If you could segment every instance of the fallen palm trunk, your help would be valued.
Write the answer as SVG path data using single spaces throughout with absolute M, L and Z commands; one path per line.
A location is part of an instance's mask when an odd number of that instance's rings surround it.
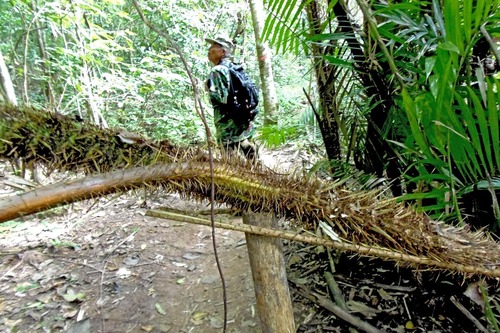
M 61 182 L 35 189 L 20 195 L 14 195 L 0 200 L 0 223 L 13 219 L 49 209 L 61 205 L 127 190 L 143 186 L 162 186 L 170 191 L 179 193 L 199 199 L 208 198 L 211 177 L 209 163 L 199 162 L 185 162 L 132 168 L 99 174 L 68 182 Z M 302 186 L 307 182 L 296 182 L 294 186 L 287 187 L 287 196 L 292 197 L 287 200 L 281 191 L 273 186 L 278 184 L 276 179 L 265 184 L 266 177 L 258 174 L 254 174 L 241 164 L 229 165 L 217 163 L 215 169 L 216 201 L 228 203 L 239 209 L 252 208 L 254 212 L 269 211 L 268 207 L 280 208 L 276 203 L 282 198 L 285 207 L 289 206 L 300 212 L 299 204 L 306 204 L 309 195 Z M 257 194 L 264 195 L 257 201 Z
M 497 276 L 497 268 L 500 263 L 500 245 L 480 233 L 473 233 L 469 231 L 429 220 L 426 216 L 417 213 L 394 200 L 383 200 L 374 192 L 364 192 L 356 193 L 334 188 L 320 181 L 253 171 L 241 165 L 214 163 L 215 201 L 227 204 L 237 210 L 257 212 L 271 212 L 293 220 L 303 228 L 313 230 L 319 221 L 326 222 L 345 244 L 352 244 L 352 251 L 362 254 L 385 257 L 378 250 L 394 253 L 392 259 L 403 263 L 407 262 L 418 268 L 419 264 L 426 265 L 428 261 L 447 264 L 435 266 L 459 272 Z M 186 162 L 133 168 L 96 175 L 73 181 L 55 184 L 0 200 L 0 222 L 67 203 L 125 190 L 140 186 L 162 187 L 170 192 L 175 192 L 194 199 L 205 199 L 210 197 L 211 175 L 208 163 L 198 162 Z M 420 262 L 408 260 L 408 256 L 424 259 Z M 364 253 L 357 249 L 358 245 L 370 250 Z

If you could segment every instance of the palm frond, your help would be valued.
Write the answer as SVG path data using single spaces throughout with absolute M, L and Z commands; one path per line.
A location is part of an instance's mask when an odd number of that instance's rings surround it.
M 303 38 L 308 32 L 308 26 L 304 14 L 304 8 L 310 0 L 305 1 L 291 0 L 269 0 L 264 3 L 268 13 L 263 30 L 262 38 L 267 41 L 275 48 L 277 53 L 290 51 L 298 54 L 301 46 L 304 46 Z

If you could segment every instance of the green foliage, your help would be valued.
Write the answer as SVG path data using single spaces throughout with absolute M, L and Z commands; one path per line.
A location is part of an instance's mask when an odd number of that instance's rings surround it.
M 14 83 L 22 100 L 33 105 L 53 108 L 64 114 L 78 115 L 86 121 L 95 122 L 101 118 L 111 126 L 124 128 L 158 139 L 168 139 L 176 143 L 204 139 L 204 129 L 195 111 L 192 88 L 185 69 L 170 45 L 142 22 L 133 6 L 122 0 L 98 2 L 91 0 L 75 1 L 41 1 L 34 3 L 23 1 L 1 2 L 0 7 L 0 34 L 7 37 L 0 41 L 0 48 L 12 70 Z M 190 64 L 193 76 L 203 81 L 209 69 L 204 38 L 220 32 L 231 33 L 239 14 L 247 8 L 232 2 L 215 0 L 201 3 L 197 1 L 161 2 L 151 0 L 139 3 L 147 19 L 160 30 L 165 30 L 182 51 Z M 210 110 L 209 103 L 205 100 L 206 109 Z M 203 91 L 201 82 L 198 88 Z
M 260 128 L 260 139 L 264 142 L 267 147 L 274 148 L 278 147 L 296 136 L 297 126 L 280 127 L 276 125 L 267 125 Z
M 58 239 L 54 239 L 50 241 L 50 245 L 54 247 L 61 248 L 66 247 L 71 248 L 74 250 L 79 250 L 81 246 L 78 244 L 74 243 L 70 241 L 62 241 Z
M 498 312 L 500 309 L 500 305 L 494 298 L 490 297 L 489 296 L 487 290 L 483 284 L 479 284 L 479 288 L 481 295 L 484 300 L 484 310 L 485 316 L 490 326 L 494 331 L 494 332 L 498 333 L 500 332 L 500 328 L 499 321 L 496 316 L 493 308 L 491 303 L 494 303 L 496 306 L 495 310 Z
M 30 283 L 26 283 L 20 284 L 15 287 L 16 292 L 24 293 L 25 292 L 34 289 L 40 288 L 40 284 L 37 283 L 37 282 L 34 282 Z
M 270 41 L 270 44 L 275 46 L 277 52 L 292 52 L 299 55 L 301 49 L 305 46 L 303 38 L 308 33 L 308 26 L 304 11 L 305 6 L 311 1 L 285 0 L 270 0 L 265 2 L 266 7 L 268 8 L 271 14 L 267 16 L 262 38 Z
M 366 95 L 353 64 L 352 54 L 347 44 L 347 40 L 355 40 L 360 37 L 353 32 L 347 32 L 339 30 L 336 23 L 331 22 L 335 19 L 334 7 L 338 1 L 330 1 L 327 6 L 320 2 L 310 1 L 297 2 L 293 1 L 271 0 L 266 3 L 269 13 L 264 29 L 264 34 L 275 48 L 279 51 L 286 52 L 313 54 L 311 66 L 315 71 L 316 78 L 311 77 L 311 81 L 316 81 L 314 88 L 318 89 L 318 85 L 328 86 L 329 92 L 323 92 L 320 97 L 310 93 L 315 102 L 314 107 L 320 116 L 320 121 L 332 127 L 337 132 L 343 153 L 349 162 L 357 145 L 357 151 L 363 150 L 367 110 L 371 110 L 370 99 Z M 325 20 L 321 22 L 311 22 L 307 17 L 308 13 L 307 6 L 314 7 L 313 2 L 324 14 Z M 302 123 L 307 126 L 314 118 L 312 108 L 302 114 Z M 315 25 L 316 29 L 312 29 L 311 25 Z
M 471 51 L 480 37 L 479 27 L 490 24 L 490 18 L 498 13 L 498 5 L 482 2 L 474 8 L 469 0 L 463 1 L 446 1 L 442 11 L 438 1 L 433 2 L 433 17 L 428 16 L 418 22 L 406 15 L 406 20 L 398 22 L 407 26 L 398 33 L 389 33 L 387 29 L 382 31 L 386 36 L 394 34 L 398 40 L 408 39 L 408 35 L 418 31 L 418 38 L 413 38 L 409 48 L 414 50 L 418 66 L 411 74 L 412 82 L 402 91 L 400 107 L 406 112 L 409 127 L 403 147 L 407 165 L 415 170 L 410 178 L 417 188 L 423 190 L 406 195 L 404 199 L 426 200 L 432 204 L 422 204 L 421 208 L 436 217 L 449 216 L 462 221 L 459 205 L 461 197 L 486 182 L 493 191 L 500 189 L 492 179 L 500 174 L 499 125 L 498 112 L 500 105 L 499 80 L 492 77 L 486 77 L 479 67 L 471 68 Z M 386 7 L 382 12 L 388 18 L 401 16 L 397 9 L 391 13 Z M 393 55 L 398 58 L 398 51 Z M 461 9 L 469 8 L 468 12 Z M 425 58 L 419 56 L 425 53 Z
M 315 34 L 305 23 L 305 7 L 313 1 L 300 2 L 277 0 L 269 0 L 267 4 L 270 14 L 266 22 L 265 35 L 278 50 L 298 52 L 312 45 L 328 47 L 330 52 L 323 57 L 337 69 L 334 99 L 343 113 L 334 114 L 348 161 L 353 149 L 362 149 L 367 117 L 381 100 L 375 96 L 367 94 L 368 88 L 361 85 L 352 64 L 352 54 L 345 51 L 345 42 L 354 38 L 363 39 L 365 63 L 388 66 L 389 61 L 395 63 L 397 72 L 402 78 L 403 86 L 391 96 L 396 103 L 381 131 L 382 136 L 393 143 L 392 147 L 400 158 L 400 164 L 406 172 L 408 193 L 403 199 L 416 200 L 422 209 L 435 217 L 461 220 L 461 201 L 463 196 L 479 189 L 490 191 L 496 218 L 500 223 L 500 211 L 496 197 L 500 165 L 500 140 L 498 112 L 500 101 L 498 76 L 487 76 L 483 67 L 473 55 L 474 49 L 485 36 L 481 29 L 491 36 L 499 36 L 499 2 L 488 0 L 468 0 L 372 2 L 378 33 L 390 53 L 384 54 L 371 45 L 375 42 L 366 36 L 371 31 L 346 31 L 329 31 L 327 27 L 335 26 L 334 0 L 327 9 L 319 2 L 314 3 L 326 14 L 324 22 L 319 22 Z M 313 119 L 312 112 L 304 112 L 304 124 Z M 395 73 L 387 73 L 392 78 Z

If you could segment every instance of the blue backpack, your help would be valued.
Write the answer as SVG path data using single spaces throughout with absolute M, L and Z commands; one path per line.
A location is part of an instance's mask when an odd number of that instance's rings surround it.
M 230 63 L 228 67 L 230 73 L 231 79 L 230 89 L 228 99 L 228 103 L 235 112 L 231 116 L 235 122 L 241 124 L 246 124 L 255 119 L 255 118 L 259 112 L 257 108 L 259 101 L 259 97 L 258 90 L 255 84 L 253 83 L 244 70 L 242 65 Z

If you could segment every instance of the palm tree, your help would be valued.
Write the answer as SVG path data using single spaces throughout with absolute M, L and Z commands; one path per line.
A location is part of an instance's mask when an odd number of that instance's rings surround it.
M 490 207 L 483 207 L 497 222 L 500 217 L 495 191 L 499 187 L 500 159 L 498 113 L 500 101 L 500 83 L 496 75 L 499 67 L 493 39 L 498 32 L 499 0 L 372 1 L 370 5 L 366 0 L 325 2 L 316 0 L 302 2 L 279 0 L 270 0 L 267 5 L 271 13 L 266 23 L 265 35 L 278 49 L 304 51 L 314 59 L 318 96 L 320 100 L 320 125 L 329 159 L 340 159 L 342 151 L 348 158 L 354 146 L 354 162 L 359 169 L 387 177 L 391 182 L 391 189 L 395 195 L 406 194 L 404 198 L 416 201 L 422 209 L 436 216 L 448 216 L 456 220 L 462 220 L 464 215 L 478 212 L 464 201 L 469 193 L 481 194 L 481 202 Z

